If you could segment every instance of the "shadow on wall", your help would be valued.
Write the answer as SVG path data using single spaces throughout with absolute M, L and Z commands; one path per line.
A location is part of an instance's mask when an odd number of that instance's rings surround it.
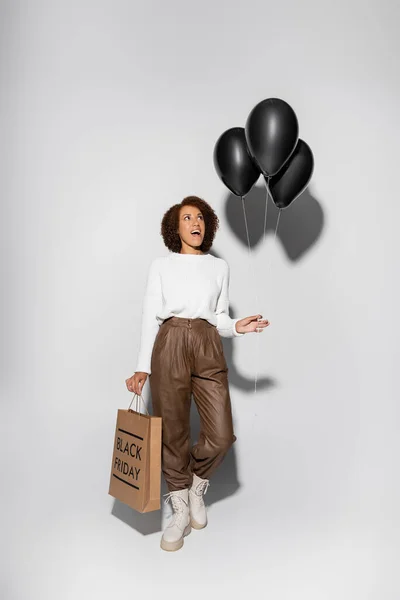
M 288 208 L 282 211 L 277 234 L 277 238 L 282 244 L 288 258 L 292 261 L 300 260 L 304 254 L 311 249 L 321 235 L 324 224 L 324 215 L 320 204 L 307 188 Z M 266 191 L 265 187 L 259 187 L 255 186 L 245 198 L 244 201 L 251 248 L 256 248 L 263 238 Z M 225 203 L 225 216 L 231 229 L 237 238 L 247 250 L 249 245 L 247 237 L 242 202 L 241 198 L 229 193 Z M 273 235 L 277 222 L 278 210 L 268 194 L 266 235 Z
M 287 209 L 282 212 L 277 233 L 277 238 L 283 246 L 289 261 L 299 261 L 305 253 L 311 249 L 320 236 L 324 225 L 324 215 L 320 204 L 307 188 Z M 237 239 L 243 244 L 244 251 L 248 252 L 249 243 L 252 250 L 263 241 L 264 229 L 266 191 L 265 187 L 254 187 L 244 200 L 249 238 L 248 242 L 241 198 L 229 193 L 225 202 L 225 217 Z M 235 443 L 214 475 L 207 495 L 208 505 L 234 493 L 240 486 L 237 473 Z M 229 385 L 247 392 L 253 391 L 254 385 L 254 378 L 250 379 L 240 372 L 233 358 L 234 338 L 221 338 L 224 346 L 224 352 L 229 368 Z M 278 210 L 268 195 L 266 235 L 273 235 L 277 224 Z M 277 382 L 270 376 L 257 378 L 257 390 L 267 390 L 277 386 Z M 200 429 L 199 417 L 195 408 L 192 404 L 192 431 L 197 437 Z M 224 258 L 213 248 L 211 253 L 218 258 Z M 233 319 L 238 317 L 234 311 L 230 310 L 230 315 Z M 230 307 L 232 302 L 230 298 Z
M 316 243 L 322 232 L 324 221 L 322 209 L 318 201 L 312 196 L 307 188 L 289 207 L 282 212 L 277 233 L 277 240 L 282 244 L 288 258 L 292 261 L 298 261 Z M 252 250 L 263 241 L 265 212 L 266 189 L 254 186 L 244 200 L 249 237 L 248 241 L 243 210 L 242 199 L 232 194 L 228 195 L 225 202 L 225 217 L 231 229 L 248 253 L 249 243 Z M 254 386 L 254 378 L 249 379 L 239 372 L 233 359 L 233 351 L 234 343 L 232 338 L 222 338 L 225 356 L 229 366 L 229 381 L 232 386 L 245 391 L 250 391 Z M 277 224 L 278 210 L 268 194 L 266 235 L 273 235 Z M 257 382 L 257 386 L 260 390 L 269 389 L 277 385 L 271 377 L 261 377 Z M 211 253 L 216 257 L 224 258 L 213 248 Z M 234 311 L 230 310 L 230 317 L 238 318 Z M 232 307 L 232 298 L 229 305 Z
M 324 226 L 324 216 L 320 204 L 307 188 L 281 215 L 276 238 L 283 246 L 289 261 L 298 261 L 312 248 L 319 238 Z M 255 186 L 244 200 L 249 237 L 248 242 L 241 198 L 229 193 L 225 201 L 225 218 L 239 242 L 243 244 L 243 251 L 248 252 L 249 241 L 251 250 L 263 241 L 266 188 Z M 204 501 L 207 506 L 234 494 L 240 486 L 238 479 L 235 448 L 234 444 L 213 476 Z M 112 514 L 144 535 L 161 531 L 162 525 L 162 514 L 159 510 L 145 514 L 138 513 L 115 499 Z M 233 358 L 234 338 L 222 338 L 224 352 L 229 368 L 229 385 L 248 392 L 254 388 L 254 378 L 250 379 L 239 371 Z M 268 198 L 266 235 L 274 235 L 277 220 L 278 210 L 269 196 Z M 199 416 L 193 399 L 192 398 L 191 415 L 191 433 L 192 443 L 198 440 L 200 429 Z M 256 380 L 259 391 L 270 389 L 278 384 L 272 377 L 261 377 Z M 162 476 L 162 495 L 168 492 L 165 481 Z M 224 258 L 213 248 L 211 254 L 219 258 Z M 230 317 L 237 318 L 234 311 L 230 310 Z

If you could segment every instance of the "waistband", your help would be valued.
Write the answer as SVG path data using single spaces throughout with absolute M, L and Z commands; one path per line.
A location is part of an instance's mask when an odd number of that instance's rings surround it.
M 172 326 L 191 327 L 195 327 L 203 325 L 203 326 L 215 328 L 216 327 L 206 319 L 200 318 L 188 318 L 172 316 L 164 320 L 161 326 L 162 326 L 168 323 Z

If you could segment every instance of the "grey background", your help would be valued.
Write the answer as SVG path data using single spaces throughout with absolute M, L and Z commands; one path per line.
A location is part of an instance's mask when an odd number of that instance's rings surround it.
M 1 597 L 7 600 L 106 598 L 143 593 L 157 598 L 165 592 L 197 598 L 258 594 L 275 600 L 399 599 L 400 587 L 395 570 L 399 548 L 398 417 L 398 194 L 397 190 L 399 79 L 398 5 L 389 1 L 224 2 L 20 1 L 1 2 L 0 151 L 2 305 L 1 442 Z M 208 489 L 209 527 L 186 538 L 183 550 L 171 554 L 160 551 L 159 540 L 169 511 L 139 516 L 107 495 L 116 412 L 131 401 L 124 382 L 134 371 L 138 351 L 143 289 L 150 260 L 166 252 L 158 229 L 166 208 L 190 194 L 200 195 L 213 205 L 222 222 L 212 251 L 231 266 L 231 316 L 240 317 L 260 312 L 271 320 L 271 327 L 261 335 L 225 341 L 237 442 Z M 212 152 L 217 137 L 229 127 L 243 126 L 252 106 L 266 97 L 283 97 L 297 112 L 301 136 L 315 152 L 315 174 L 307 191 L 282 217 L 276 241 L 272 236 L 277 212 L 269 205 L 267 236 L 262 240 L 265 196 L 261 180 L 246 200 L 252 255 L 248 248 L 241 200 L 231 196 L 213 171 Z M 143 396 L 151 402 L 147 383 Z M 194 437 L 199 425 L 193 414 Z

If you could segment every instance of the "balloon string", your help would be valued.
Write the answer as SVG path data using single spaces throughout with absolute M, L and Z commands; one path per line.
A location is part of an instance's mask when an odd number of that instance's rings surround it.
M 280 207 L 278 214 L 276 226 L 275 230 L 274 239 L 275 241 L 276 237 L 276 236 L 278 228 L 280 217 L 282 210 Z
M 245 207 L 244 196 L 241 196 L 244 216 L 250 261 L 251 266 L 253 274 L 253 279 L 256 302 L 257 307 L 258 305 L 258 296 L 257 291 L 256 276 L 254 270 L 254 265 L 250 241 Z M 264 225 L 263 232 L 263 242 L 265 242 L 266 236 L 266 228 L 268 208 L 268 198 L 270 193 L 269 188 L 269 181 L 270 177 L 269 176 L 266 182 L 266 187 L 267 191 L 265 199 Z M 259 349 L 260 340 L 261 339 L 257 338 L 257 349 L 256 364 L 255 387 L 255 394 L 257 389 L 258 364 L 260 353 L 260 347 Z M 275 244 L 280 218 L 280 217 L 282 211 L 281 207 L 278 212 L 278 215 L 274 233 L 273 243 Z M 264 314 L 262 318 L 267 318 Z M 263 272 L 265 273 L 265 269 Z
M 245 225 L 250 259 L 250 262 L 253 274 L 253 282 L 256 301 L 256 305 L 258 308 L 259 304 L 257 290 L 256 275 L 254 269 L 254 263 L 250 241 L 245 207 L 244 196 L 241 196 L 242 202 Z M 255 388 L 255 394 L 257 390 L 258 362 L 260 353 L 259 348 L 259 337 L 257 340 L 256 363 Z M 267 198 L 265 207 L 264 226 L 264 234 L 263 238 L 265 241 L 266 231 L 267 207 L 267 203 L 268 197 Z
M 275 244 L 278 228 L 280 220 L 281 212 L 282 212 L 282 208 L 279 208 L 278 210 L 278 214 L 276 223 L 275 228 L 273 240 L 273 244 L 275 247 Z M 271 199 L 273 198 L 269 189 L 269 183 L 270 177 L 268 177 L 267 181 L 266 179 L 267 198 L 268 200 L 268 195 L 271 195 Z M 271 260 L 270 263 L 271 265 Z

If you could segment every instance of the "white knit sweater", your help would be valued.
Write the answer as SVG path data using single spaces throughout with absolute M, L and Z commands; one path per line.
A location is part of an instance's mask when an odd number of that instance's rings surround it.
M 151 373 L 151 357 L 156 336 L 162 322 L 169 317 L 174 316 L 185 318 L 202 318 L 207 320 L 215 326 L 222 337 L 244 336 L 244 333 L 238 333 L 235 326 L 238 319 L 232 319 L 229 315 L 229 283 L 230 271 L 229 266 L 225 260 L 208 254 L 198 255 L 169 252 L 168 256 L 156 258 L 152 261 L 149 270 L 143 304 L 141 335 L 136 371 Z

